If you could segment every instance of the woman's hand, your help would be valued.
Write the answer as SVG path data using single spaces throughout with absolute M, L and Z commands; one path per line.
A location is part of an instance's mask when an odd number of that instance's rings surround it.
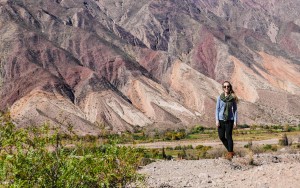
M 220 125 L 219 121 L 216 121 L 216 127 L 219 127 Z
M 234 127 L 236 130 L 237 126 L 237 123 L 235 121 L 234 123 Z

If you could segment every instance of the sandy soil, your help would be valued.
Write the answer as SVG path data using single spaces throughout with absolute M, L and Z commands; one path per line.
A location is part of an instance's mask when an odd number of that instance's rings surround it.
M 300 184 L 300 153 L 294 154 L 284 154 L 261 154 L 252 156 L 238 157 L 230 161 L 221 158 L 217 159 L 208 159 L 189 161 L 190 160 L 168 161 L 160 161 L 152 163 L 142 168 L 139 172 L 147 176 L 146 182 L 148 187 L 171 188 L 191 187 L 195 188 L 210 187 L 234 187 L 238 188 L 249 187 L 256 187 L 263 188 L 272 187 L 299 188 Z M 252 158 L 254 164 L 249 164 Z

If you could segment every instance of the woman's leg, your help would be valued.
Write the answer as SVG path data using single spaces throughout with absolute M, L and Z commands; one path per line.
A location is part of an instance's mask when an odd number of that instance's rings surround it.
M 225 146 L 228 151 L 229 151 L 228 148 L 229 150 L 228 145 L 228 140 L 226 138 L 228 137 L 225 137 L 226 131 L 226 126 L 224 121 L 219 121 L 219 125 L 220 125 L 218 128 L 218 134 L 219 138 L 222 142 L 224 146 Z
M 234 146 L 232 136 L 233 126 L 234 122 L 232 121 L 227 121 L 225 127 L 226 130 L 225 131 L 227 141 L 228 145 L 228 152 L 233 152 L 233 144 Z

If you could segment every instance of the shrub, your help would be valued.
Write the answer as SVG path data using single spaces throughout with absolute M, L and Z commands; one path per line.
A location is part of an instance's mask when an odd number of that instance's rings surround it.
M 165 132 L 164 136 L 164 140 L 179 140 L 185 138 L 186 136 L 185 130 L 181 129 L 183 130 L 173 131 L 169 131 Z
M 251 149 L 253 144 L 252 145 L 252 140 L 248 141 L 248 144 L 244 145 L 244 148 L 248 148 Z
M 180 150 L 182 151 L 178 153 L 178 158 L 181 159 L 187 159 L 187 154 L 185 149 L 182 149 L 184 150 Z
M 250 129 L 251 130 L 256 130 L 258 127 L 258 125 L 255 125 L 255 124 L 251 126 Z
M 264 145 L 263 148 L 265 151 L 270 150 L 272 149 L 272 145 L 268 144 L 266 145 Z
M 267 152 L 272 151 L 277 151 L 278 147 L 277 149 L 277 145 L 273 145 L 268 144 L 261 146 L 252 147 L 251 151 L 255 154 Z
M 173 133 L 168 131 L 169 132 L 166 132 L 164 136 L 164 140 L 172 140 L 173 138 Z
M 135 140 L 147 140 L 148 138 L 144 132 L 143 131 L 139 133 L 134 133 L 132 134 L 132 138 Z
M 170 146 L 168 146 L 167 145 L 166 150 L 173 150 L 175 149 Z
M 255 165 L 254 160 L 254 153 L 251 151 L 250 151 L 247 158 L 248 159 L 247 163 L 249 164 L 247 165 Z
M 283 131 L 288 132 L 289 132 L 293 131 L 293 127 L 289 126 L 291 125 L 285 124 L 287 125 L 284 125 Z
M 204 127 L 200 125 L 197 125 L 191 130 L 191 134 L 203 133 L 205 129 Z
M 279 145 L 286 146 L 288 146 L 288 138 L 286 134 L 283 134 L 282 138 L 280 139 L 279 140 Z
M 283 126 L 281 125 L 273 125 L 272 128 L 278 130 L 283 130 Z
M 255 154 L 263 153 L 264 152 L 263 147 L 257 146 L 253 147 L 252 146 L 251 151 Z
M 155 158 L 161 158 L 163 157 L 159 154 L 159 150 L 157 149 L 152 149 L 151 152 L 152 156 L 150 157 Z
M 249 151 L 252 152 L 251 149 L 247 149 L 238 147 L 236 147 L 235 151 L 234 151 L 236 156 L 243 157 L 247 156 L 249 153 Z
M 275 130 L 269 129 L 267 129 L 267 133 L 273 133 L 274 131 Z
M 198 158 L 208 158 L 208 150 L 212 149 L 212 147 L 210 146 L 202 146 L 201 148 L 201 145 L 198 145 L 198 152 L 199 150 Z
M 243 128 L 241 129 L 245 128 L 249 128 L 251 127 L 247 124 L 240 124 L 242 125 L 237 125 L 238 128 Z
M 176 132 L 178 133 L 173 133 L 172 140 L 179 140 L 185 138 L 186 135 L 185 132 Z
M 254 153 L 252 154 L 256 154 L 272 151 L 277 151 L 278 147 L 277 149 L 277 145 L 273 145 L 267 144 L 266 145 L 258 146 L 254 146 L 256 147 L 252 146 L 251 148 L 248 148 L 250 152 Z
M 41 128 L 33 127 L 29 129 L 16 129 L 10 118 L 1 116 L 0 121 L 1 126 L 0 133 L 0 182 L 6 184 L 7 187 L 123 187 L 134 181 L 142 180 L 143 176 L 137 174 L 136 170 L 140 164 L 143 154 L 140 149 L 136 149 L 128 147 L 118 147 L 113 140 L 109 140 L 106 144 L 100 146 L 84 147 L 81 143 L 73 148 L 67 148 L 62 144 L 59 132 L 55 130 L 50 130 L 48 126 L 42 126 Z M 89 137 L 89 140 L 94 141 L 94 137 Z
M 165 158 L 166 160 L 167 156 L 165 152 L 165 148 L 163 146 L 162 151 L 162 156 L 164 160 Z
M 211 150 L 207 151 L 207 153 L 206 157 L 209 158 L 214 158 L 212 159 L 221 157 L 226 153 L 228 152 L 222 147 L 223 148 L 217 148 L 209 149 Z
M 261 127 L 263 127 L 263 129 L 269 130 L 270 128 L 270 126 L 269 125 L 265 125 Z
M 199 150 L 200 148 L 200 150 L 204 148 L 206 146 L 202 145 L 198 145 L 194 148 Z
M 165 148 L 167 149 L 165 150 L 174 150 L 174 148 L 169 146 Z
M 191 145 L 182 145 L 184 146 L 179 145 L 177 146 L 175 146 L 174 150 L 178 150 L 187 149 L 193 149 L 193 146 Z
M 300 149 L 300 143 L 298 143 L 294 146 L 296 149 Z
M 180 146 L 175 146 L 174 150 L 181 150 L 182 148 L 182 146 L 178 145 Z
M 263 150 L 266 151 L 277 151 L 277 146 L 273 146 L 269 144 L 267 144 L 263 146 Z

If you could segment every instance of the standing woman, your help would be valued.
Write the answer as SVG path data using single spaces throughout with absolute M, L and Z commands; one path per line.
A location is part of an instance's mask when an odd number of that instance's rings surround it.
M 229 81 L 226 81 L 222 84 L 223 88 L 223 93 L 218 97 L 216 107 L 216 125 L 218 130 L 218 134 L 220 139 L 227 150 L 228 151 L 227 158 L 230 159 L 234 156 L 232 134 L 233 128 L 236 128 L 237 124 L 237 105 L 238 99 L 234 92 L 232 88 L 232 86 Z

